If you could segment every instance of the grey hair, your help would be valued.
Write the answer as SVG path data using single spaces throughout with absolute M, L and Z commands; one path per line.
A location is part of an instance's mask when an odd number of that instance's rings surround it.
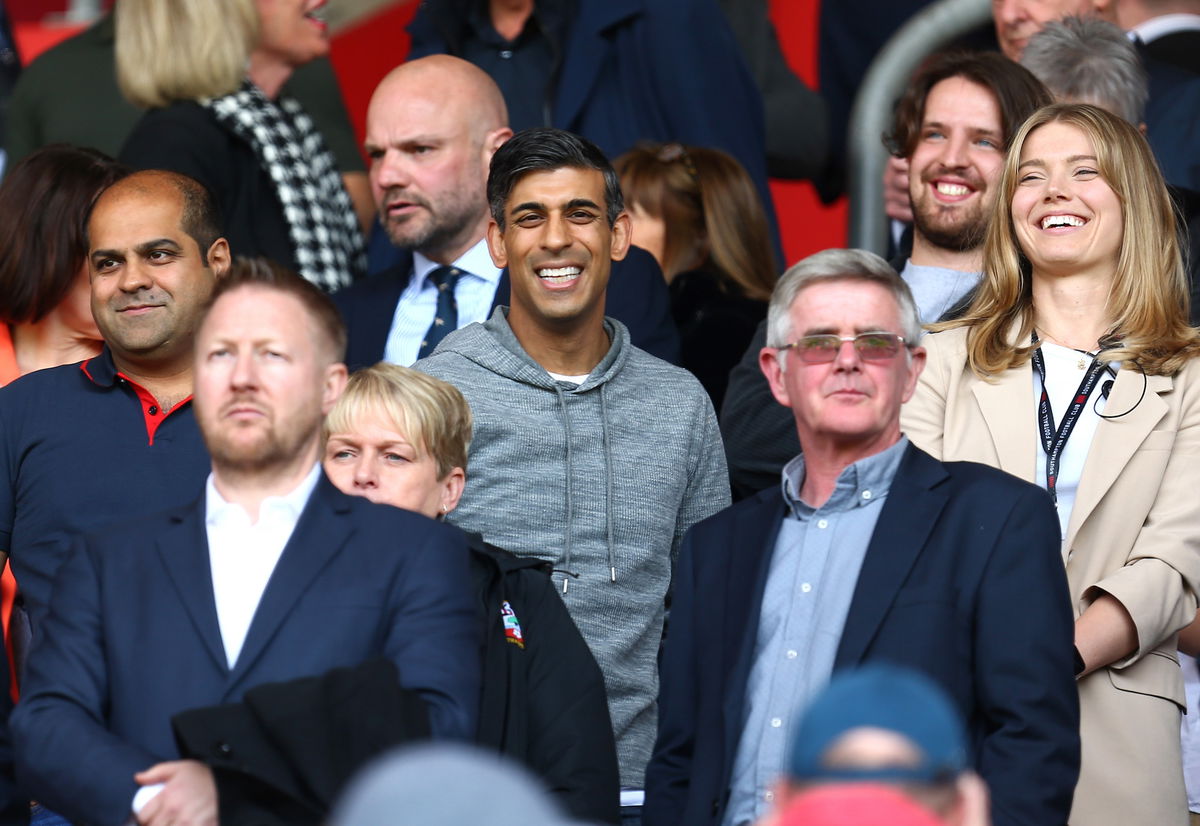
M 1119 27 L 1109 22 L 1094 17 L 1068 17 L 1049 23 L 1029 40 L 1020 62 L 1046 85 L 1059 101 L 1090 103 L 1107 110 L 1136 126 L 1142 122 L 1148 95 L 1148 77 L 1133 43 Z
M 888 290 L 893 296 L 898 306 L 904 339 L 909 346 L 918 346 L 922 330 L 919 314 L 910 288 L 889 264 L 877 255 L 868 251 L 855 249 L 828 249 L 805 258 L 788 269 L 780 278 L 773 292 L 768 309 L 767 346 L 781 347 L 789 343 L 792 336 L 791 307 L 802 290 L 818 282 L 846 280 L 876 283 Z

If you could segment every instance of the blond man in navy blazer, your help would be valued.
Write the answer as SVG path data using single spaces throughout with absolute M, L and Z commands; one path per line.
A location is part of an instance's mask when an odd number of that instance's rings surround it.
M 182 710 L 238 701 L 253 686 L 313 675 L 383 656 L 397 664 L 401 684 L 425 700 L 434 736 L 467 738 L 473 735 L 478 699 L 478 641 L 462 533 L 417 515 L 341 494 L 323 477 L 319 464 L 321 422 L 345 384 L 344 328 L 330 300 L 301 278 L 260 261 L 240 266 L 220 284 L 196 338 L 196 415 L 213 460 L 213 473 L 197 502 L 82 539 L 60 571 L 48 618 L 37 632 L 18 709 L 12 717 L 19 777 L 34 798 L 77 823 L 112 824 L 208 824 L 217 822 L 217 798 L 210 770 L 197 761 L 179 760 L 170 720 Z

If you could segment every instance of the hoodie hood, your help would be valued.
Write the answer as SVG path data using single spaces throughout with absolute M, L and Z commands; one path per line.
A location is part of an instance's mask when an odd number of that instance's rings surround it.
M 489 371 L 521 383 L 551 391 L 561 391 L 564 385 L 556 380 L 524 351 L 507 321 L 508 307 L 498 306 L 487 321 L 469 325 L 448 335 L 436 349 L 435 354 L 455 353 Z M 621 322 L 605 316 L 604 328 L 610 342 L 609 351 L 590 372 L 586 381 L 566 392 L 587 392 L 607 382 L 620 371 L 628 357 L 632 346 L 628 330 Z

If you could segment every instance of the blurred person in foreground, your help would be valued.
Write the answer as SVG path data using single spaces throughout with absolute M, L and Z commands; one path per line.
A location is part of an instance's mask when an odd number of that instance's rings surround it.
M 886 785 L 924 811 L 930 821 L 951 826 L 988 826 L 987 787 L 969 766 L 967 741 L 960 714 L 947 693 L 921 673 L 880 662 L 837 674 L 804 712 L 793 729 L 788 764 L 774 789 L 775 809 L 758 822 L 758 826 L 785 826 L 796 817 L 796 801 L 822 791 L 830 792 L 826 801 L 838 800 L 853 810 L 856 797 L 849 788 Z M 864 792 L 860 799 L 879 796 Z
M 502 822 L 530 826 L 584 826 L 581 822 L 569 820 L 531 774 L 515 763 L 483 750 L 455 744 L 429 744 L 398 749 L 365 769 L 345 794 L 330 819 L 331 826 L 381 826 L 400 823 L 423 824 L 430 826 L 474 826 Z

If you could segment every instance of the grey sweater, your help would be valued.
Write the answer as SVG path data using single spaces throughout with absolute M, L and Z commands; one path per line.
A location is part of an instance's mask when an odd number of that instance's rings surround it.
M 447 336 L 433 355 L 415 364 L 416 368 L 454 384 L 463 392 L 474 414 L 474 432 L 466 492 L 450 520 L 515 553 L 552 561 L 559 590 L 604 673 L 624 788 L 640 788 L 656 734 L 657 658 L 672 563 L 685 530 L 730 503 L 726 465 L 716 419 L 707 394 L 691 375 L 632 346 L 625 326 L 607 317 L 604 323 L 612 343 L 606 356 L 579 387 L 558 382 L 524 352 L 507 322 L 505 308 L 499 308 L 487 322 L 470 325 Z

